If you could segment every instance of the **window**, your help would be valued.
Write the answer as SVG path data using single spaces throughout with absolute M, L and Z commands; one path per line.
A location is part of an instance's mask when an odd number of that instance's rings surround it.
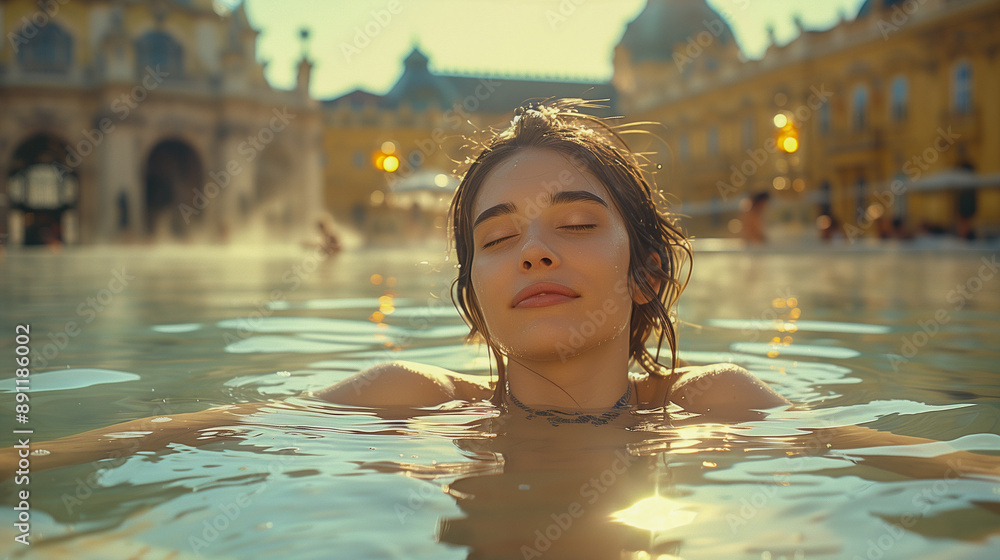
M 706 146 L 708 155 L 713 156 L 718 154 L 719 150 L 719 135 L 717 126 L 711 126 L 707 133 Z
M 893 122 L 901 122 L 906 120 L 908 111 L 908 80 L 903 76 L 897 76 L 893 81 L 891 87 L 891 116 Z
M 908 211 L 907 196 L 907 190 L 903 189 L 901 193 L 895 198 L 894 205 L 894 220 L 898 220 L 902 222 L 906 220 Z M 905 173 L 898 173 L 895 178 L 899 182 L 904 183 L 909 179 Z
M 831 117 L 830 104 L 827 102 L 823 102 L 820 106 L 818 124 L 820 132 L 825 135 L 830 132 L 831 126 Z
M 145 33 L 136 43 L 136 52 L 137 72 L 140 76 L 145 74 L 148 67 L 166 73 L 167 79 L 176 79 L 181 77 L 183 73 L 183 47 L 172 37 L 164 32 L 156 31 Z
M 865 223 L 867 207 L 866 205 L 867 193 L 866 181 L 864 176 L 859 176 L 856 181 L 855 186 L 856 221 L 859 223 Z
M 832 215 L 831 200 L 831 185 L 829 180 L 823 180 L 820 186 L 820 209 L 819 211 L 820 215 L 826 215 L 828 216 Z
M 678 144 L 680 157 L 682 161 L 688 160 L 690 155 L 690 149 L 689 142 L 688 138 L 686 134 L 681 134 L 679 138 Z
M 868 87 L 860 83 L 854 90 L 852 97 L 852 129 L 856 132 L 864 131 L 867 127 L 868 123 Z
M 752 116 L 748 116 L 743 120 L 741 131 L 741 137 L 742 149 L 747 150 L 752 149 L 754 141 L 754 121 Z
M 25 43 L 20 45 L 20 49 L 17 54 L 20 67 L 29 72 L 64 73 L 68 71 L 72 62 L 72 37 L 57 24 L 50 22 L 47 26 L 41 28 L 36 35 Z
M 426 159 L 426 155 L 420 150 L 411 151 L 405 161 L 409 164 L 410 169 L 417 170 L 421 168 Z
M 953 112 L 959 114 L 969 114 L 972 110 L 972 72 L 971 65 L 964 61 L 956 64 L 953 72 L 952 89 L 952 104 Z
M 121 190 L 117 198 L 117 202 L 119 218 L 118 220 L 119 224 L 119 230 L 127 230 L 129 226 L 129 201 L 127 191 Z

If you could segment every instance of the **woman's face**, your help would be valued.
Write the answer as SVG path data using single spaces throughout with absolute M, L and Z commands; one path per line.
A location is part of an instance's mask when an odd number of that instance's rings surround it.
M 473 234 L 474 252 L 470 279 L 492 342 L 507 356 L 535 360 L 566 359 L 623 335 L 627 337 L 631 310 L 628 279 L 630 253 L 627 232 L 605 186 L 591 172 L 573 165 L 569 158 L 553 150 L 532 148 L 519 151 L 497 166 L 485 179 L 473 204 Z

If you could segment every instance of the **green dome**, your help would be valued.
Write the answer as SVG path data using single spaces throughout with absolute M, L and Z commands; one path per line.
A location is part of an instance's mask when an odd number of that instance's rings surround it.
M 633 62 L 672 60 L 675 45 L 686 43 L 703 31 L 719 35 L 715 40 L 724 45 L 734 42 L 733 33 L 727 22 L 703 0 L 648 0 L 644 9 L 627 27 L 620 43 L 630 51 Z

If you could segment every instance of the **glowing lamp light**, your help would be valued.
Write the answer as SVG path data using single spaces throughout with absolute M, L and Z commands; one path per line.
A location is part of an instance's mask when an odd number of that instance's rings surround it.
M 373 153 L 373 163 L 376 169 L 383 171 L 392 173 L 399 169 L 400 163 L 399 157 L 395 155 L 396 149 L 396 145 L 390 141 L 386 141 L 381 146 L 380 150 Z
M 399 167 L 399 160 L 397 156 L 391 155 L 386 155 L 382 161 L 381 167 L 384 171 L 392 173 L 396 171 Z
M 773 123 L 778 130 L 776 141 L 778 148 L 784 152 L 790 154 L 796 152 L 799 146 L 798 137 L 798 130 L 796 124 L 784 113 L 777 113 L 773 118 Z

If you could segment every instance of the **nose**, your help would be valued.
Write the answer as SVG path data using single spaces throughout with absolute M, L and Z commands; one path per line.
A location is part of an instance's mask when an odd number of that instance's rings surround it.
M 542 236 L 536 227 L 529 227 L 524 236 L 524 243 L 521 250 L 521 263 L 522 271 L 528 271 L 534 268 L 542 267 L 543 269 L 555 267 L 559 265 L 560 261 L 559 257 Z

